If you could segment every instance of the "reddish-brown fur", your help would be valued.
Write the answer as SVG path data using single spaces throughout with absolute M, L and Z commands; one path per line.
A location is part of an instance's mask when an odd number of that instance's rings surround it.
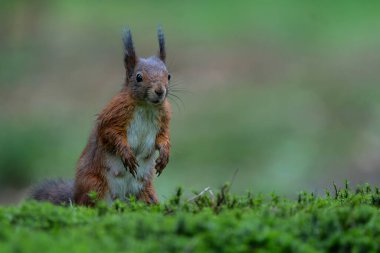
M 92 201 L 87 194 L 92 191 L 97 192 L 97 199 L 102 199 L 107 191 L 107 182 L 105 174 L 107 170 L 104 162 L 106 150 L 113 152 L 130 164 L 136 163 L 135 158 L 128 144 L 126 133 L 126 129 L 132 118 L 134 110 L 138 103 L 131 95 L 127 85 L 120 93 L 115 96 L 99 115 L 97 119 L 95 128 L 92 132 L 89 141 L 80 158 L 78 163 L 74 191 L 74 202 L 81 205 L 93 205 Z M 156 147 L 159 153 L 155 169 L 160 174 L 168 162 L 170 150 L 169 132 L 170 108 L 168 101 L 166 101 L 159 106 L 159 121 L 160 129 L 156 139 Z M 157 203 L 157 197 L 151 181 L 151 179 L 146 185 L 144 192 L 140 193 L 138 198 L 149 203 L 153 200 Z
M 73 199 L 76 204 L 90 206 L 94 206 L 94 199 L 88 195 L 91 191 L 96 193 L 96 199 L 106 199 L 111 201 L 119 197 L 123 199 L 129 195 L 134 194 L 136 198 L 147 203 L 157 203 L 158 199 L 152 182 L 155 170 L 159 176 L 169 161 L 170 147 L 169 135 L 170 107 L 167 97 L 169 90 L 169 75 L 165 65 L 166 54 L 165 49 L 164 35 L 159 27 L 158 31 L 159 51 L 156 56 L 145 59 L 136 57 L 130 30 L 126 30 L 123 37 L 124 47 L 124 64 L 126 72 L 125 84 L 122 89 L 101 112 L 98 116 L 94 127 L 90 135 L 88 142 L 81 155 L 77 165 L 75 180 L 48 180 L 33 188 L 30 194 L 31 198 L 40 201 L 49 201 L 55 204 L 71 204 Z M 153 118 L 142 117 L 147 111 L 154 114 Z M 133 152 L 137 152 L 139 161 L 145 165 L 139 166 Z M 159 154 L 154 164 L 154 153 L 155 149 Z M 137 148 L 141 145 L 146 149 L 142 151 Z M 130 139 L 133 147 L 129 146 L 128 135 Z
M 165 89 L 168 93 L 168 74 L 164 63 L 166 55 L 162 31 L 159 29 L 159 38 L 160 48 L 158 57 L 153 57 L 146 59 L 138 59 L 135 54 L 130 31 L 127 31 L 124 38 L 125 50 L 124 64 L 126 69 L 126 81 L 124 86 L 120 93 L 113 97 L 111 101 L 102 111 L 97 118 L 95 126 L 91 134 L 88 142 L 80 157 L 77 167 L 74 190 L 74 202 L 77 204 L 91 206 L 94 204 L 92 199 L 87 195 L 91 192 L 96 192 L 97 199 L 103 199 L 108 190 L 106 173 L 110 168 L 108 169 L 105 161 L 107 152 L 114 154 L 120 157 L 125 167 L 135 176 L 138 165 L 135 156 L 129 145 L 126 131 L 133 118 L 135 108 L 150 102 L 149 93 Z M 170 105 L 165 96 L 163 102 L 152 105 L 159 110 L 158 122 L 159 130 L 156 136 L 155 148 L 159 151 L 159 156 L 156 162 L 155 168 L 158 175 L 163 171 L 169 161 L 170 145 L 169 137 Z M 136 197 L 140 200 L 150 203 L 157 203 L 157 196 L 152 183 L 153 174 L 144 185 L 143 189 Z M 137 84 L 135 79 L 138 72 L 144 76 L 144 81 Z

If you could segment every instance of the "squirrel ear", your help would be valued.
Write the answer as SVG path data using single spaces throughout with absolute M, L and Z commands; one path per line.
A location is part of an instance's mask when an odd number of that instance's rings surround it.
M 124 55 L 124 65 L 127 72 L 127 77 L 129 80 L 129 77 L 133 74 L 136 63 L 136 56 L 133 43 L 132 38 L 131 32 L 129 28 L 125 28 L 123 32 Z
M 165 62 L 166 56 L 165 45 L 164 34 L 161 27 L 159 26 L 157 30 L 159 46 L 159 53 L 158 55 L 160 59 L 164 62 Z

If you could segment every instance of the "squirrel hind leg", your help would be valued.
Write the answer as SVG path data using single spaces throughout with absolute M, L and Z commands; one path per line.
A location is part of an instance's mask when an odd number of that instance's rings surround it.
M 40 201 L 45 201 L 50 202 L 56 205 L 63 205 L 67 206 L 73 203 L 74 182 L 73 180 L 55 179 L 46 180 L 32 188 L 29 194 L 29 199 Z
M 152 184 L 152 182 L 147 182 L 147 184 L 144 188 L 139 194 L 137 198 L 137 199 L 146 203 L 147 204 L 157 204 L 159 203 L 156 192 Z

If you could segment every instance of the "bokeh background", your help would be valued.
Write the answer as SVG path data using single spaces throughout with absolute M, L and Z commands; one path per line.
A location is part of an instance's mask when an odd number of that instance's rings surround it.
M 0 1 L 0 203 L 14 203 L 20 200 L 31 185 L 47 177 L 73 178 L 76 161 L 85 145 L 96 115 L 121 87 L 124 77 L 121 31 L 126 24 L 131 27 L 138 55 L 145 57 L 157 52 L 156 26 L 161 23 L 166 35 L 169 69 L 179 90 L 176 94 L 182 99 L 173 101 L 173 118 L 171 126 L 172 146 L 171 162 L 160 178 L 155 181 L 160 199 L 165 200 L 179 184 L 187 190 L 200 190 L 209 186 L 215 189 L 234 177 L 232 191 L 240 193 L 248 190 L 265 193 L 272 192 L 292 196 L 302 190 L 319 192 L 331 186 L 334 181 L 340 183 L 347 179 L 354 184 L 367 182 L 380 184 L 380 2 L 371 1 L 113 1 Z

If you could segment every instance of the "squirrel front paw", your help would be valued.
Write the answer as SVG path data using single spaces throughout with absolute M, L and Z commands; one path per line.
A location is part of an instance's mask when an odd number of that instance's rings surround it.
M 159 156 L 156 161 L 155 169 L 156 169 L 157 176 L 160 176 L 164 168 L 165 168 L 169 161 L 169 152 L 166 150 L 160 150 Z
M 124 166 L 127 171 L 128 169 L 130 173 L 135 177 L 136 177 L 137 172 L 137 168 L 139 165 L 132 151 L 130 150 L 124 153 L 124 154 L 121 158 Z

